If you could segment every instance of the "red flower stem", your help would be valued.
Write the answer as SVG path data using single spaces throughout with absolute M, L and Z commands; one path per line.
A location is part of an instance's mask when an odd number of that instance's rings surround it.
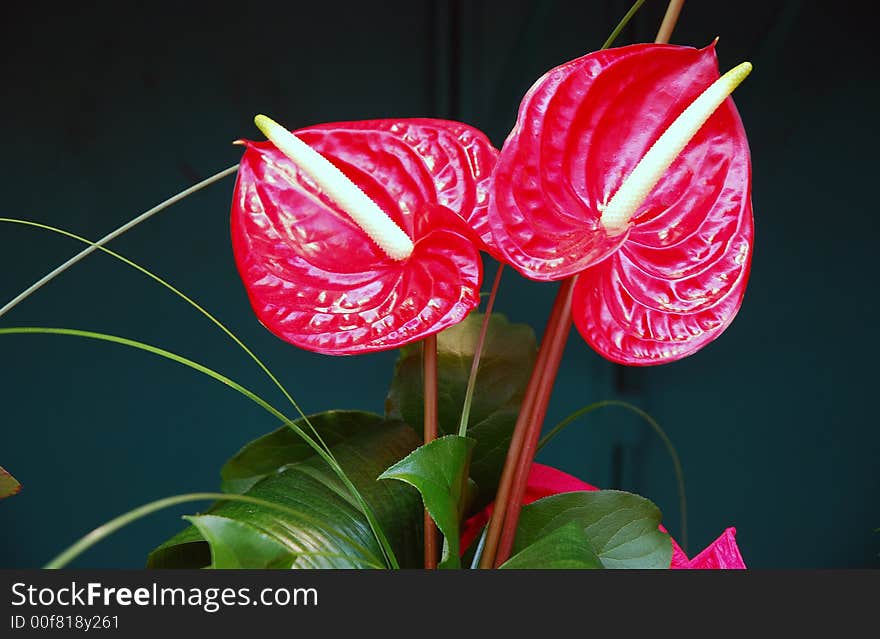
M 538 376 L 534 399 L 531 406 L 531 412 L 526 422 L 523 446 L 515 467 L 511 491 L 509 496 L 494 565 L 498 567 L 509 558 L 513 547 L 519 517 L 531 467 L 537 450 L 537 445 L 559 367 L 571 326 L 571 312 L 572 294 L 577 275 L 562 282 L 555 301 L 552 315 L 553 321 L 546 330 L 542 349 L 547 353 L 540 370 L 536 369 L 533 374 Z
M 436 439 L 438 434 L 438 401 L 437 378 L 437 335 L 431 335 L 422 340 L 423 352 L 424 437 L 424 445 Z M 432 518 L 425 508 L 424 515 L 424 569 L 436 569 L 438 564 L 439 532 Z
M 497 567 L 507 560 L 512 548 L 529 470 L 533 461 L 541 428 L 570 327 L 571 296 L 576 276 L 562 283 L 552 310 L 538 356 L 525 394 L 506 459 L 495 501 L 495 506 L 490 520 L 480 568 Z M 671 0 L 654 43 L 668 43 L 679 16 L 684 0 Z
M 437 439 L 437 335 L 430 335 L 422 340 L 422 359 L 425 405 L 424 430 L 424 443 L 427 444 Z M 432 570 L 437 568 L 437 551 L 440 546 L 438 529 L 426 508 L 425 510 L 425 569 Z
M 670 0 L 662 22 L 655 39 L 655 44 L 665 44 L 669 43 L 672 34 L 675 27 L 684 2 L 684 0 Z
M 568 328 L 570 321 L 570 313 L 561 316 L 560 294 L 558 294 L 550 315 L 544 337 L 525 392 L 505 461 L 495 499 L 495 506 L 489 521 L 485 545 L 480 562 L 480 568 L 491 568 L 496 564 L 495 559 L 516 473 L 541 381 L 546 365 L 554 332 L 558 332 L 561 322 Z M 567 286 L 565 281 L 559 293 Z

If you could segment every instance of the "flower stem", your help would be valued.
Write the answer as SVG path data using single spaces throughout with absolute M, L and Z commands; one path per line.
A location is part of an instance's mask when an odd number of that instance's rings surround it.
M 424 417 L 423 421 L 424 435 L 424 445 L 436 439 L 438 435 L 438 401 L 437 378 L 437 338 L 435 334 L 427 337 L 422 341 L 423 349 L 423 375 Z M 438 529 L 426 508 L 424 514 L 424 568 L 429 569 L 436 569 L 438 564 L 439 536 Z
M 509 448 L 495 500 L 495 506 L 488 525 L 484 550 L 480 562 L 480 568 L 497 567 L 508 559 L 513 543 L 528 475 L 537 447 L 538 438 L 570 327 L 571 296 L 577 275 L 563 282 L 557 294 L 537 359 L 523 401 Z M 671 0 L 655 43 L 667 43 L 683 6 L 683 0 Z M 642 3 L 636 2 L 603 46 L 602 50 L 609 46 Z
M 531 422 L 538 406 L 539 393 L 543 390 L 549 402 L 549 395 L 559 362 L 558 357 L 554 364 L 551 356 L 558 345 L 553 344 L 561 340 L 555 336 L 562 332 L 566 337 L 570 326 L 570 308 L 571 292 L 575 278 L 570 278 L 562 283 L 552 310 L 531 376 L 526 389 L 505 462 L 495 500 L 495 506 L 489 522 L 484 550 L 480 562 L 480 568 L 490 568 L 498 564 L 496 557 L 502 532 L 514 487 L 518 467 L 522 464 L 520 457 L 526 444 Z M 548 375 L 552 378 L 549 387 L 541 380 Z M 543 413 L 546 409 L 546 402 L 543 409 L 539 409 L 543 420 Z M 531 465 L 531 457 L 526 464 Z M 515 529 L 515 520 L 512 524 Z
M 523 446 L 516 464 L 497 551 L 494 566 L 498 567 L 509 558 L 512 550 L 519 516 L 531 466 L 536 453 L 538 440 L 563 353 L 570 330 L 572 293 L 577 276 L 562 281 L 551 316 L 554 320 L 548 326 L 541 349 L 547 352 L 542 368 L 533 372 L 538 378 L 534 400 L 531 407 L 531 413 L 526 420 Z
M 655 39 L 655 43 L 660 44 L 665 44 L 669 43 L 672 34 L 675 27 L 684 2 L 684 0 L 670 0 L 662 22 Z

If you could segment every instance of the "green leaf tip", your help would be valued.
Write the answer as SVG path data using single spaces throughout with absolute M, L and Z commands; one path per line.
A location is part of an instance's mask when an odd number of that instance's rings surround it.
M 470 438 L 456 435 L 446 435 L 420 447 L 379 475 L 378 479 L 395 479 L 411 485 L 419 491 L 426 509 L 444 536 L 443 554 L 439 568 L 460 568 L 459 548 L 460 544 L 459 533 L 462 499 L 466 492 L 470 461 L 476 441 Z

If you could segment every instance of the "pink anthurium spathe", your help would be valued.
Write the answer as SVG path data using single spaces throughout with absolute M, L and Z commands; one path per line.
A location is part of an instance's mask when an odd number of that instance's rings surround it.
M 679 545 L 672 539 L 673 551 L 670 569 L 745 569 L 746 567 L 735 541 L 735 528 L 727 528 L 722 535 L 692 559 L 689 559 Z M 550 466 L 534 463 L 531 468 L 523 501 L 523 506 L 548 496 L 570 492 L 600 490 L 594 486 Z M 461 547 L 464 551 L 472 544 L 488 521 L 494 505 L 490 504 L 484 509 L 467 520 L 462 527 L 461 540 Z M 661 525 L 660 530 L 666 530 Z
M 324 124 L 294 131 L 295 137 L 267 118 L 257 117 L 261 129 L 274 132 L 271 142 L 246 142 L 233 199 L 231 222 L 235 260 L 253 308 L 261 322 L 280 338 L 314 352 L 342 355 L 390 349 L 437 332 L 463 319 L 478 303 L 482 271 L 479 249 L 490 250 L 491 235 L 486 224 L 488 188 L 497 153 L 483 133 L 459 122 L 433 119 L 378 120 Z M 319 168 L 305 166 L 315 160 Z
M 637 45 L 595 52 L 557 67 L 538 80 L 522 101 L 516 125 L 504 144 L 496 168 L 488 216 L 497 251 L 527 278 L 547 281 L 579 276 L 573 294 L 572 317 L 583 338 L 602 356 L 625 365 L 647 365 L 673 361 L 691 354 L 718 336 L 729 325 L 741 305 L 750 268 L 753 240 L 750 158 L 746 136 L 733 102 L 727 97 L 752 68 L 746 62 L 719 78 L 714 44 L 702 49 L 665 45 Z

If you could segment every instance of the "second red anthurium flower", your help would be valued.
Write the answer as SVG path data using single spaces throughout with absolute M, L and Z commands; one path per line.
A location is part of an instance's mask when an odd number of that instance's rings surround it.
M 740 307 L 748 278 L 753 242 L 750 157 L 745 132 L 729 94 L 752 68 L 746 62 L 719 79 L 714 44 L 702 50 L 671 45 L 637 45 L 591 53 L 553 69 L 535 83 L 520 105 L 517 123 L 503 146 L 496 169 L 488 219 L 499 253 L 526 277 L 546 281 L 578 276 L 572 300 L 572 317 L 581 334 L 596 351 L 614 362 L 631 365 L 657 364 L 681 359 L 706 345 L 727 327 Z
M 240 167 L 233 200 L 231 220 L 234 257 L 252 305 L 260 321 L 280 338 L 314 352 L 342 355 L 390 349 L 437 332 L 463 319 L 478 303 L 482 272 L 479 250 L 492 238 L 485 221 L 489 180 L 498 153 L 480 131 L 458 122 L 432 119 L 378 120 L 324 124 L 294 131 L 294 137 L 263 115 L 256 121 L 274 142 L 248 142 Z M 305 162 L 293 162 L 291 154 L 304 153 Z M 317 172 L 305 165 L 313 161 L 323 166 Z

